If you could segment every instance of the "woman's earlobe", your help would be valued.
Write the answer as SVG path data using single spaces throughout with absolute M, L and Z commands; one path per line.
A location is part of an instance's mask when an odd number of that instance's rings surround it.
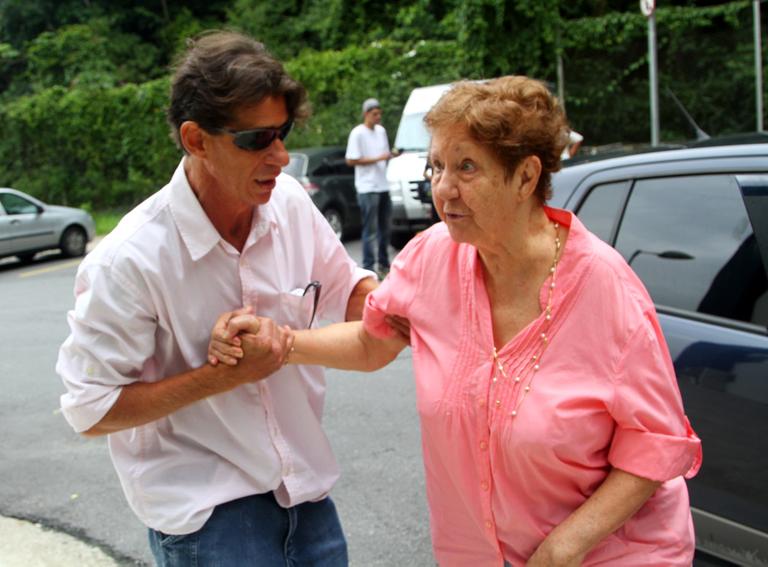
M 534 193 L 540 176 L 542 168 L 540 159 L 536 156 L 528 156 L 521 165 L 520 180 L 520 184 L 519 189 L 521 198 L 526 199 Z

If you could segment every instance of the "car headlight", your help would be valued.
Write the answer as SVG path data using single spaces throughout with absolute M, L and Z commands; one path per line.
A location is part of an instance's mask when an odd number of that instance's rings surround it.
M 390 198 L 393 203 L 398 203 L 403 201 L 402 189 L 400 182 L 390 182 L 389 185 Z

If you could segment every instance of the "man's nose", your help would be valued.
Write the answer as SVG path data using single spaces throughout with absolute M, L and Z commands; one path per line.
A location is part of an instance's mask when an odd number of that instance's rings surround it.
M 268 148 L 269 154 L 268 161 L 283 168 L 285 166 L 290 162 L 290 157 L 285 145 L 284 141 L 279 138 L 275 138 Z

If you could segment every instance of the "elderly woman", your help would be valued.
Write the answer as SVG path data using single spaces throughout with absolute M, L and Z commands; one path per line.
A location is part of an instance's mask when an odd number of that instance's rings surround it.
M 552 172 L 558 170 L 568 128 L 561 107 L 542 83 L 523 77 L 506 77 L 484 83 L 458 82 L 428 114 L 425 121 L 431 132 L 432 195 L 442 222 L 417 236 L 400 252 L 383 284 L 368 296 L 363 321 L 297 332 L 290 362 L 320 364 L 336 368 L 374 370 L 388 363 L 405 345 L 389 325 L 393 315 L 409 319 L 434 551 L 438 563 L 448 566 L 507 565 L 691 565 L 694 549 L 694 536 L 684 476 L 695 475 L 701 460 L 700 443 L 685 417 L 671 361 L 649 295 L 626 263 L 611 247 L 594 237 L 571 212 L 545 207 Z M 216 340 L 212 351 L 231 361 L 241 352 Z M 244 317 L 235 317 L 229 325 L 229 336 L 248 326 Z

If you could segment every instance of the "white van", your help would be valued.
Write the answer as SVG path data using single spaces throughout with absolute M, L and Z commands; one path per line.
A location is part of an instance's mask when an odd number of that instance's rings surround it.
M 404 107 L 393 146 L 401 153 L 388 161 L 387 175 L 392 203 L 391 241 L 394 247 L 400 248 L 417 232 L 426 228 L 436 221 L 429 195 L 429 183 L 424 180 L 424 175 L 430 138 L 423 121 L 425 115 L 451 85 L 445 84 L 413 89 Z

